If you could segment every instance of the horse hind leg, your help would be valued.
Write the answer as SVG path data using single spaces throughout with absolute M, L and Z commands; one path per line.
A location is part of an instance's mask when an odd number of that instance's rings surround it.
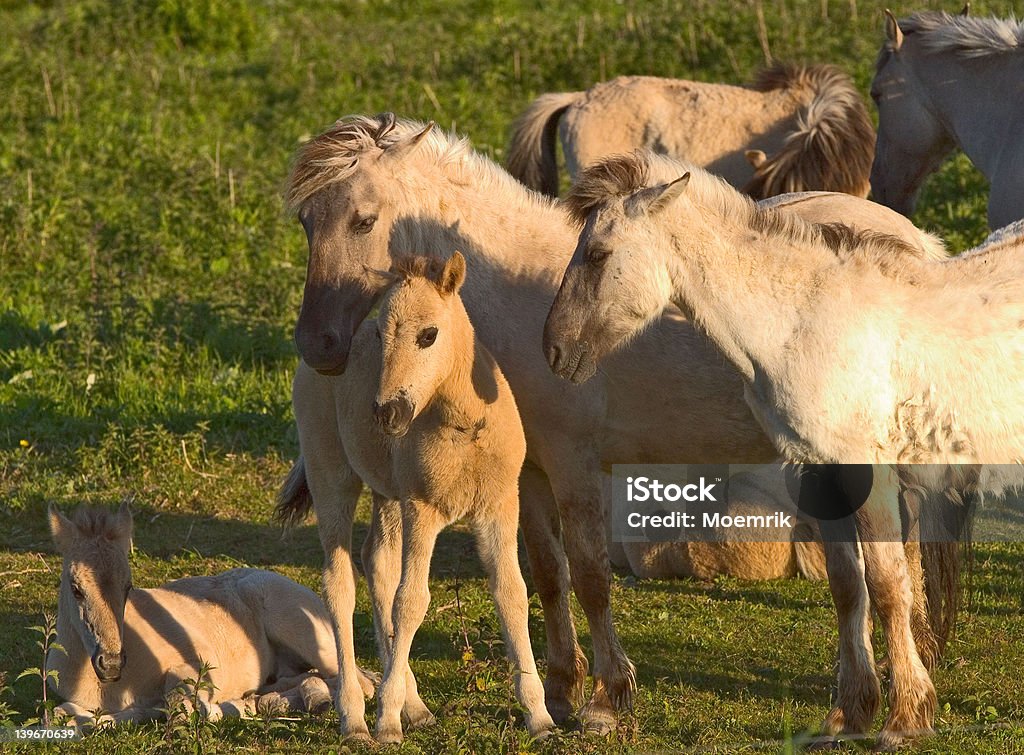
M 545 705 L 545 693 L 538 674 L 528 631 L 529 604 L 526 589 L 519 566 L 517 549 L 518 501 L 515 493 L 501 503 L 496 511 L 484 521 L 477 523 L 477 544 L 481 559 L 489 576 L 489 583 L 505 639 L 509 657 L 515 671 L 517 697 L 526 712 L 526 725 L 531 736 L 544 738 L 555 725 Z
M 557 724 L 565 724 L 584 701 L 584 691 L 589 665 L 579 644 L 570 608 L 571 585 L 567 558 L 561 544 L 557 507 L 547 478 L 541 470 L 527 461 L 520 474 L 520 520 L 533 583 L 539 595 L 543 607 L 546 644 L 547 673 L 544 685 L 547 710 Z
M 370 527 L 362 548 L 362 561 L 369 587 L 373 611 L 375 633 L 380 661 L 386 668 L 390 660 L 394 638 L 393 612 L 395 596 L 401 576 L 402 552 L 402 515 L 400 502 L 374 494 Z M 405 694 L 401 717 L 406 730 L 431 725 L 436 719 L 419 696 L 417 682 L 410 667 L 407 672 Z
M 562 480 L 556 484 L 555 495 L 559 508 L 574 591 L 586 614 L 594 646 L 594 688 L 590 699 L 580 712 L 579 716 L 586 732 L 601 735 L 609 734 L 617 725 L 618 711 L 631 710 L 636 691 L 636 670 L 621 646 L 613 622 L 610 594 L 611 576 L 605 533 L 604 514 L 605 510 L 600 469 L 595 462 L 593 473 L 574 479 Z

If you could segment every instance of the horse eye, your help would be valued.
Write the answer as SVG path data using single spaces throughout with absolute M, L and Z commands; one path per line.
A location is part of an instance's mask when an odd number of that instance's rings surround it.
M 377 215 L 371 215 L 360 220 L 356 223 L 355 230 L 359 233 L 363 234 L 368 233 L 372 230 L 377 220 Z
M 72 582 L 71 588 L 73 596 L 77 600 L 82 600 L 85 596 L 78 585 Z
M 421 348 L 427 348 L 433 345 L 436 339 L 438 332 L 438 328 L 432 326 L 422 330 L 417 337 L 417 345 Z
M 603 264 L 611 254 L 611 251 L 606 248 L 600 247 L 591 247 L 588 251 L 588 258 L 591 263 L 597 265 Z

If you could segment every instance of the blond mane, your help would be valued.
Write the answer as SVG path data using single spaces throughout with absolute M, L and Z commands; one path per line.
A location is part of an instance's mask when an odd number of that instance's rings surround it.
M 904 34 L 921 34 L 924 48 L 931 52 L 953 52 L 963 57 L 972 58 L 1024 51 L 1024 22 L 1013 18 L 1004 19 L 954 15 L 944 12 L 921 12 L 899 21 L 899 25 Z
M 849 76 L 834 65 L 797 66 L 777 65 L 760 71 L 753 88 L 763 92 L 784 89 L 803 89 L 814 94 L 798 116 L 795 130 L 788 135 L 781 149 L 756 168 L 754 177 L 741 189 L 756 199 L 804 190 L 813 187 L 862 196 L 866 195 L 875 146 L 875 132 L 865 104 Z
M 426 123 L 397 118 L 392 112 L 375 116 L 353 115 L 343 117 L 330 127 L 301 146 L 296 154 L 285 191 L 285 204 L 290 211 L 296 211 L 313 196 L 327 187 L 345 180 L 354 175 L 360 156 L 375 150 L 384 150 L 425 129 Z M 416 148 L 416 154 L 433 163 L 450 180 L 459 184 L 472 184 L 481 189 L 493 189 L 503 192 L 506 199 L 524 207 L 540 204 L 550 207 L 553 201 L 526 188 L 489 159 L 473 150 L 467 139 L 433 127 Z
M 113 540 L 130 535 L 130 530 L 126 531 L 124 520 L 120 519 L 117 512 L 104 508 L 88 506 L 80 506 L 72 514 L 70 518 L 83 538 L 102 538 Z
M 563 202 L 573 221 L 580 227 L 593 210 L 613 198 L 629 196 L 640 190 L 672 181 L 688 171 L 691 176 L 686 192 L 697 205 L 708 208 L 729 224 L 745 225 L 753 231 L 775 236 L 797 244 L 823 244 L 841 259 L 855 257 L 871 261 L 888 277 L 905 278 L 910 274 L 906 267 L 907 257 L 921 261 L 927 257 L 926 251 L 910 245 L 898 237 L 869 231 L 856 231 L 841 223 L 817 224 L 807 222 L 794 213 L 761 207 L 718 177 L 694 165 L 645 151 L 638 151 L 630 155 L 615 155 L 585 169 Z

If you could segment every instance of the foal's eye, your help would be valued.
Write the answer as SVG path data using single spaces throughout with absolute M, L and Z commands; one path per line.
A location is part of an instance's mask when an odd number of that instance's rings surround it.
M 71 588 L 73 596 L 77 600 L 81 600 L 84 598 L 84 594 L 78 585 L 72 582 Z
M 360 219 L 358 219 L 355 225 L 355 229 L 357 233 L 365 234 L 370 232 L 373 228 L 377 220 L 377 215 L 373 215 Z
M 417 335 L 417 345 L 421 348 L 427 348 L 433 345 L 436 339 L 438 332 L 437 327 L 430 326 L 424 329 Z

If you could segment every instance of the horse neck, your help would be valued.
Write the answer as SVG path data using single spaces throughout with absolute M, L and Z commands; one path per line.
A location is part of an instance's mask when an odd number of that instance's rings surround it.
M 494 307 L 494 289 L 505 287 L 511 280 L 526 281 L 548 286 L 554 291 L 576 243 L 577 233 L 571 226 L 564 212 L 554 204 L 502 175 L 489 176 L 487 164 L 465 167 L 464 175 L 452 176 L 449 169 L 440 166 L 428 155 L 409 167 L 399 201 L 400 232 L 394 234 L 393 252 L 431 254 L 447 258 L 455 248 L 465 253 L 472 272 L 462 290 L 462 297 L 470 311 Z M 502 270 L 501 276 L 490 275 L 479 269 L 481 261 L 486 268 Z
M 939 120 L 951 138 L 986 177 L 991 179 L 997 168 L 1001 152 L 1006 145 L 1015 143 L 1008 131 L 1018 126 L 1010 108 L 1020 108 L 1017 99 L 1012 97 L 992 97 L 993 92 L 1017 90 L 1021 66 L 1019 55 L 1009 54 L 964 58 L 950 52 L 917 55 L 913 59 L 913 72 L 919 95 L 933 117 Z
M 698 325 L 747 381 L 753 381 L 756 372 L 776 373 L 782 366 L 784 346 L 800 323 L 800 307 L 814 286 L 816 274 L 836 258 L 831 252 L 812 242 L 795 241 L 778 232 L 753 230 L 746 222 L 728 218 L 713 210 L 689 205 L 685 211 L 671 218 L 670 248 L 663 250 L 674 303 Z

